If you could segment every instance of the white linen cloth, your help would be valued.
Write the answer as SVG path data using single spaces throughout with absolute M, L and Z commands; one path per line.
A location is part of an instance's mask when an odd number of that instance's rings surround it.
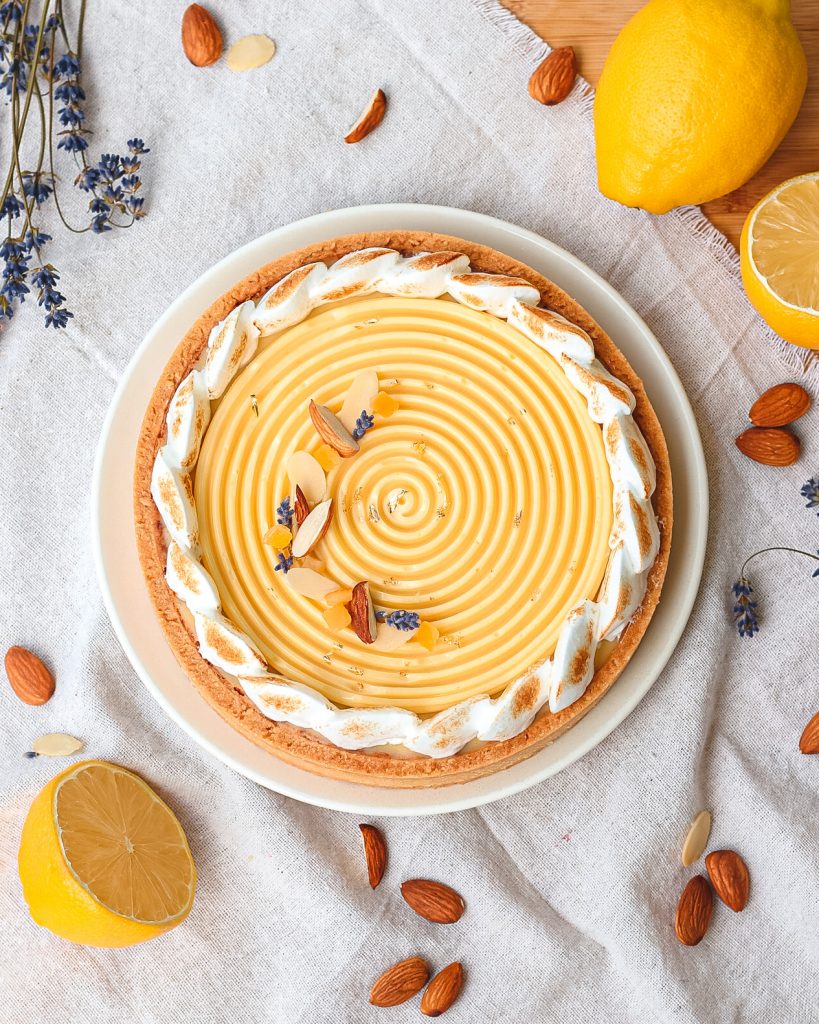
M 819 761 L 796 750 L 801 729 L 819 705 L 816 646 L 818 585 L 808 559 L 770 554 L 751 573 L 765 610 L 761 634 L 743 641 L 731 631 L 729 590 L 747 553 L 769 543 L 819 547 L 819 523 L 799 495 L 799 486 L 819 468 L 817 410 L 796 425 L 805 451 L 797 467 L 770 470 L 745 460 L 733 446 L 754 397 L 776 381 L 802 378 L 803 356 L 775 341 L 747 305 L 731 247 L 692 210 L 656 218 L 603 200 L 596 190 L 589 97 L 580 82 L 567 102 L 550 110 L 530 101 L 525 83 L 548 47 L 494 2 L 255 0 L 217 5 L 228 42 L 247 32 L 268 32 L 280 47 L 272 63 L 246 75 L 189 66 L 178 45 L 182 3 L 89 5 L 84 53 L 93 151 L 113 150 L 139 134 L 153 150 L 143 164 L 148 217 L 128 233 L 61 238 L 50 249 L 76 317 L 64 333 L 45 332 L 30 302 L 0 338 L 0 499 L 0 649 L 18 643 L 40 652 L 56 671 L 57 696 L 43 709 L 29 709 L 1 687 L 0 918 L 4 940 L 0 1003 L 5 1024 L 125 1022 L 144 1024 L 418 1020 L 418 1000 L 388 1012 L 367 1006 L 369 986 L 384 967 L 408 955 L 424 954 L 436 969 L 461 958 L 469 977 L 451 1021 L 691 1022 L 819 1020 L 817 803 Z M 107 621 L 96 582 L 89 533 L 89 487 L 95 443 L 117 380 L 148 327 L 184 287 L 225 254 L 269 229 L 328 208 L 387 201 L 432 202 L 475 209 L 522 224 L 565 246 L 609 280 L 644 317 L 671 356 L 696 410 L 709 465 L 712 508 L 707 564 L 698 602 L 676 654 L 637 710 L 600 746 L 560 775 L 515 798 L 449 817 L 382 821 L 392 857 L 388 875 L 375 894 L 366 885 L 357 819 L 293 802 L 255 786 L 203 752 L 167 719 L 136 678 Z M 34 926 L 23 908 L 15 864 L 20 825 L 37 790 L 68 762 L 20 757 L 35 735 L 63 730 L 86 739 L 88 756 L 112 759 L 140 772 L 173 805 L 187 830 L 200 873 L 197 900 L 188 922 L 165 937 L 126 951 L 75 947 Z M 679 852 L 690 818 L 704 806 L 715 813 L 711 848 L 736 847 L 747 860 L 753 882 L 750 906 L 740 916 L 717 904 L 709 934 L 696 950 L 679 946 L 672 929 L 677 896 L 693 872 L 680 867 Z M 414 916 L 399 897 L 398 882 L 413 875 L 440 878 L 464 893 L 469 911 L 457 926 L 438 928 Z M 364 144 L 346 147 L 341 138 L 378 84 L 391 98 L 386 119 Z M 803 376 L 817 390 L 815 362 Z

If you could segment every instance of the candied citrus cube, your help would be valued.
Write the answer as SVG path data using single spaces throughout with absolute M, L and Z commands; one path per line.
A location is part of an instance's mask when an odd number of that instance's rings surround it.
M 373 412 L 381 416 L 386 417 L 392 416 L 400 406 L 399 401 L 392 396 L 385 392 L 380 391 L 377 395 L 373 403 Z
M 300 566 L 311 569 L 316 572 L 323 574 L 326 573 L 327 569 L 326 564 L 321 560 L 310 554 L 308 554 L 299 560 Z
M 344 604 L 336 604 L 324 610 L 322 614 L 329 628 L 334 631 L 338 631 L 343 629 L 350 625 L 351 621 L 351 617 Z
M 315 453 L 315 458 L 321 466 L 325 473 L 329 473 L 334 468 L 341 462 L 341 457 L 330 445 L 324 444 L 319 447 Z
M 342 588 L 328 594 L 325 599 L 328 605 L 332 606 L 342 604 L 348 604 L 352 599 L 352 590 L 346 588 Z
M 428 622 L 422 622 L 416 634 L 414 639 L 426 649 L 432 651 L 435 646 L 440 634 L 438 629 Z
M 270 544 L 280 551 L 289 546 L 292 540 L 292 533 L 286 526 L 280 525 L 275 525 L 266 532 L 263 539 L 265 544 Z

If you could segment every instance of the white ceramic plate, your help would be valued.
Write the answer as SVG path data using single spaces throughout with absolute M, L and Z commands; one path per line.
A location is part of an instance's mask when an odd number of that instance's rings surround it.
M 93 486 L 95 554 L 101 588 L 114 629 L 137 674 L 168 714 L 212 755 L 263 786 L 311 804 L 362 814 L 407 815 L 441 813 L 483 804 L 520 791 L 557 773 L 603 740 L 642 699 L 670 657 L 689 617 L 701 576 L 708 521 L 707 479 L 701 442 L 693 414 L 681 384 L 661 346 L 635 312 L 605 281 L 567 252 L 531 232 L 484 215 L 445 207 L 402 204 L 365 206 L 320 214 L 268 233 L 225 258 L 189 287 L 158 320 L 135 354 L 120 383 L 104 425 L 97 453 Z M 137 437 L 150 394 L 177 343 L 201 311 L 236 282 L 275 257 L 314 242 L 343 234 L 390 229 L 426 230 L 458 236 L 491 246 L 537 269 L 568 292 L 603 326 L 640 375 L 665 431 L 671 458 L 674 492 L 674 529 L 671 557 L 662 600 L 635 655 L 614 686 L 591 712 L 550 746 L 512 768 L 464 785 L 414 791 L 381 789 L 328 780 L 290 766 L 241 737 L 212 710 L 178 666 L 149 601 L 138 558 L 132 512 L 132 477 Z

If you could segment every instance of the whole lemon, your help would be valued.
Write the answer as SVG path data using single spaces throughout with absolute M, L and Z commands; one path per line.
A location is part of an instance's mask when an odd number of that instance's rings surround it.
M 196 874 L 187 839 L 173 812 L 143 780 L 120 766 L 100 761 L 85 761 L 72 766 L 46 784 L 31 805 L 21 835 L 18 865 L 24 896 L 34 921 L 61 937 L 80 944 L 102 947 L 123 947 L 146 941 L 172 929 L 187 917 L 194 899 Z
M 659 214 L 681 205 L 700 204 L 727 193 L 748 181 L 773 153 L 799 111 L 807 80 L 806 58 L 790 18 L 790 0 L 651 0 L 624 27 L 608 55 L 596 93 L 594 115 L 599 188 L 605 196 Z

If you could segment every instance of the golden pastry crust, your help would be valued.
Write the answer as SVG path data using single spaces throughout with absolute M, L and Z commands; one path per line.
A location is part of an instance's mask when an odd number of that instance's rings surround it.
M 454 237 L 426 232 L 366 232 L 324 241 L 280 257 L 243 279 L 217 300 L 193 324 L 172 355 L 148 405 L 138 440 L 134 483 L 135 523 L 139 555 L 152 602 L 177 660 L 211 706 L 240 733 L 290 764 L 331 778 L 376 786 L 411 788 L 463 783 L 510 766 L 541 750 L 586 714 L 611 687 L 637 648 L 659 600 L 669 558 L 673 515 L 672 487 L 668 453 L 662 429 L 641 382 L 621 352 L 584 309 L 559 288 L 527 266 L 491 248 Z M 489 743 L 439 760 L 424 756 L 395 757 L 388 753 L 342 750 L 311 731 L 266 719 L 246 696 L 238 684 L 201 658 L 187 612 L 165 583 L 166 544 L 162 524 L 149 490 L 155 454 L 165 441 L 165 416 L 174 391 L 205 350 L 210 330 L 243 300 L 257 300 L 278 280 L 296 268 L 313 261 L 331 262 L 348 253 L 371 246 L 390 247 L 406 255 L 424 251 L 451 250 L 466 253 L 474 270 L 524 279 L 539 289 L 543 305 L 558 312 L 590 334 L 599 360 L 632 390 L 636 399 L 635 417 L 656 463 L 657 483 L 653 501 L 660 528 L 660 549 L 650 572 L 643 603 L 581 698 L 560 713 L 541 712 L 530 726 L 512 739 Z M 518 696 L 519 710 L 537 695 L 537 687 L 523 687 Z

